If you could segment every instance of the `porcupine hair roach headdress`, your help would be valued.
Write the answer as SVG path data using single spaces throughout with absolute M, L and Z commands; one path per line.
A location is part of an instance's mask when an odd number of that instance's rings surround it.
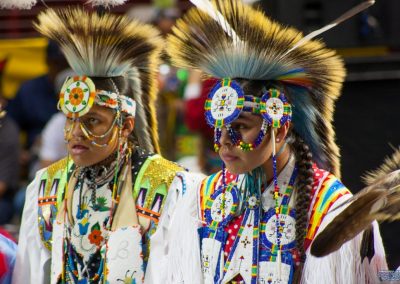
M 34 27 L 43 35 L 57 42 L 60 46 L 71 67 L 78 76 L 87 76 L 93 79 L 97 86 L 102 85 L 109 89 L 105 91 L 116 92 L 111 86 L 107 87 L 106 79 L 113 78 L 112 83 L 116 85 L 119 94 L 133 98 L 136 104 L 135 127 L 134 133 L 141 147 L 150 151 L 159 152 L 157 127 L 154 104 L 157 91 L 157 83 L 156 74 L 159 62 L 159 57 L 162 47 L 162 42 L 156 29 L 150 26 L 131 20 L 124 16 L 119 16 L 107 13 L 100 15 L 95 12 L 89 12 L 79 8 L 68 7 L 60 10 L 49 9 L 39 15 Z
M 177 22 L 173 35 L 169 37 L 169 44 L 168 51 L 173 59 L 175 64 L 181 67 L 200 69 L 205 73 L 217 78 L 225 78 L 267 81 L 282 83 L 285 88 L 285 93 L 292 106 L 292 122 L 294 129 L 310 147 L 315 161 L 318 166 L 340 176 L 339 149 L 335 142 L 335 134 L 332 124 L 335 100 L 339 97 L 345 75 L 345 70 L 341 58 L 319 41 L 315 40 L 304 41 L 302 33 L 293 28 L 283 26 L 268 18 L 265 14 L 246 5 L 237 0 L 217 0 L 209 3 L 216 12 L 214 17 L 200 9 L 201 5 L 188 11 L 184 17 Z M 217 20 L 218 16 L 224 20 Z

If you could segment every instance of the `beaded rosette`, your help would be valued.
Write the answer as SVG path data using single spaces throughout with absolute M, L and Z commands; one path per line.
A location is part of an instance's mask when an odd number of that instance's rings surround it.
M 249 151 L 253 150 L 261 143 L 267 132 L 268 126 L 275 128 L 279 128 L 287 122 L 291 120 L 291 116 L 292 112 L 291 107 L 283 93 L 276 89 L 269 89 L 261 98 L 245 95 L 240 85 L 236 81 L 229 79 L 223 79 L 215 85 L 209 94 L 205 104 L 205 114 L 207 123 L 215 129 L 214 140 L 214 147 L 217 152 L 220 147 L 220 140 L 222 131 L 222 127 L 226 127 L 232 143 L 244 151 Z M 231 127 L 231 123 L 237 119 L 242 111 L 249 112 L 263 117 L 263 123 L 256 139 L 251 142 L 244 142 L 240 134 Z
M 122 125 L 121 112 L 123 112 L 134 117 L 136 110 L 136 102 L 131 98 L 120 94 L 111 77 L 111 81 L 115 88 L 115 92 L 112 92 L 104 90 L 97 90 L 92 80 L 86 76 L 77 76 L 67 78 L 61 90 L 59 98 L 59 107 L 67 117 L 73 120 L 73 124 L 64 129 L 64 135 L 66 142 L 70 139 L 74 123 L 78 121 L 81 130 L 89 141 L 90 140 L 93 145 L 100 147 L 105 147 L 109 143 L 99 144 L 94 139 L 101 139 L 112 134 L 110 141 L 115 138 L 114 126 L 116 125 L 120 128 Z M 81 121 L 83 116 L 89 112 L 93 105 L 94 104 L 111 109 L 116 111 L 116 115 L 108 130 L 101 134 L 92 132 L 86 124 Z
M 260 110 L 261 114 L 268 124 L 274 128 L 279 128 L 287 122 L 291 120 L 291 106 L 288 102 L 284 94 L 279 91 L 280 90 L 275 89 L 271 89 L 261 97 L 261 105 Z
M 89 111 L 93 104 L 95 99 L 96 93 L 95 85 L 91 79 L 85 76 L 76 76 L 67 79 L 62 88 L 59 97 L 59 106 L 62 111 L 70 118 L 76 118 L 80 117 L 84 115 Z
M 223 186 L 219 187 L 210 197 L 206 202 L 204 214 L 205 214 L 205 219 L 208 225 L 213 228 L 222 227 L 226 226 L 232 219 L 237 209 L 239 202 L 238 194 L 238 190 L 235 184 L 231 183 L 225 187 Z
M 287 206 L 281 206 L 280 211 L 279 209 L 278 219 L 276 217 L 275 207 L 264 214 L 260 227 L 261 237 L 261 241 L 265 247 L 269 249 L 272 253 L 276 254 L 277 250 L 286 251 L 295 248 L 295 225 L 296 223 L 295 210 Z M 276 233 L 277 228 L 280 233 L 277 237 Z M 278 222 L 278 229 L 276 225 L 277 220 Z M 280 243 L 278 243 L 278 237 Z

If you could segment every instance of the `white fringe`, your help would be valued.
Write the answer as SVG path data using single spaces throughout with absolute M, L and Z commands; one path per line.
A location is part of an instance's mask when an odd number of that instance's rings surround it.
M 150 243 L 150 255 L 145 278 L 145 284 L 168 284 L 173 283 L 198 284 L 203 283 L 202 279 L 200 255 L 199 238 L 197 232 L 197 228 L 202 225 L 197 220 L 198 213 L 197 196 L 199 185 L 205 176 L 201 174 L 195 174 L 184 172 L 179 172 L 170 186 L 164 207 L 156 232 L 151 236 Z M 184 193 L 184 187 L 186 187 L 186 193 Z
M 198 218 L 198 191 L 199 187 L 193 178 L 191 185 L 187 182 L 187 192 L 180 201 L 178 201 L 174 214 L 171 220 L 170 230 L 168 239 L 170 240 L 168 250 L 169 251 L 168 256 L 167 283 L 179 283 L 198 284 L 203 283 L 201 267 L 200 243 L 197 229 L 201 226 L 201 222 Z
M 3 9 L 30 9 L 35 5 L 37 1 L 35 0 L 0 0 L 0 8 Z
M 125 2 L 128 0 L 88 0 L 87 3 L 87 4 L 91 4 L 93 6 L 102 6 L 106 8 L 117 6 L 125 4 Z

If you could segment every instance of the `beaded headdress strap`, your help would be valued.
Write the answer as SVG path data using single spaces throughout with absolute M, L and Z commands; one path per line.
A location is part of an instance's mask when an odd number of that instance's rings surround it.
M 65 114 L 68 118 L 77 118 L 82 116 L 89 112 L 94 103 L 100 106 L 122 111 L 132 116 L 135 116 L 136 104 L 134 100 L 126 96 L 117 94 L 118 93 L 101 90 L 96 90 L 95 85 L 89 77 L 83 76 L 76 76 L 74 77 L 67 78 L 61 90 L 59 100 L 59 107 Z
M 210 126 L 215 128 L 215 150 L 218 150 L 220 146 L 221 128 L 226 126 L 233 144 L 239 147 L 243 150 L 252 150 L 260 144 L 265 136 L 268 126 L 275 128 L 279 128 L 287 122 L 291 120 L 291 106 L 283 93 L 276 89 L 270 89 L 264 93 L 261 98 L 253 96 L 245 95 L 242 89 L 238 83 L 230 79 L 223 79 L 217 83 L 209 94 L 205 104 L 205 113 L 207 122 Z M 258 136 L 255 141 L 246 143 L 241 139 L 240 134 L 235 132 L 230 126 L 240 115 L 242 111 L 260 115 L 263 117 L 263 122 Z

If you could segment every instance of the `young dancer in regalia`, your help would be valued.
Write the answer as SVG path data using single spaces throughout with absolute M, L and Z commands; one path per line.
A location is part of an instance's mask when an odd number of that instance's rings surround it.
M 205 114 L 208 124 L 215 129 L 215 147 L 224 163 L 221 171 L 204 179 L 198 187 L 188 188 L 178 203 L 173 214 L 162 219 L 159 226 L 164 230 L 154 235 L 163 246 L 153 248 L 151 255 L 157 255 L 159 261 L 167 264 L 162 274 L 150 273 L 148 279 L 166 279 L 170 283 L 376 283 L 377 272 L 386 266 L 379 230 L 376 225 L 371 235 L 359 235 L 336 252 L 324 258 L 310 256 L 310 246 L 317 233 L 341 210 L 331 211 L 352 196 L 350 192 L 339 180 L 340 174 L 339 153 L 332 124 L 334 105 L 339 95 L 345 75 L 342 59 L 318 40 L 303 40 L 300 32 L 292 28 L 282 26 L 258 11 L 235 0 L 195 1 L 200 6 L 191 10 L 177 23 L 169 42 L 168 51 L 177 66 L 198 69 L 219 80 L 210 93 L 205 104 Z
M 158 150 L 154 109 L 154 101 L 157 90 L 156 74 L 162 42 L 155 28 L 129 20 L 125 17 L 84 11 L 78 7 L 58 10 L 49 9 L 40 14 L 35 26 L 43 35 L 58 42 L 76 76 L 67 78 L 60 92 L 59 107 L 66 115 L 65 138 L 69 156 L 39 172 L 28 188 L 20 233 L 19 248 L 13 283 L 140 283 L 144 281 L 150 246 L 150 238 L 156 229 L 159 218 L 165 208 L 168 189 L 177 172 L 182 170 L 179 166 L 162 158 L 157 154 Z

